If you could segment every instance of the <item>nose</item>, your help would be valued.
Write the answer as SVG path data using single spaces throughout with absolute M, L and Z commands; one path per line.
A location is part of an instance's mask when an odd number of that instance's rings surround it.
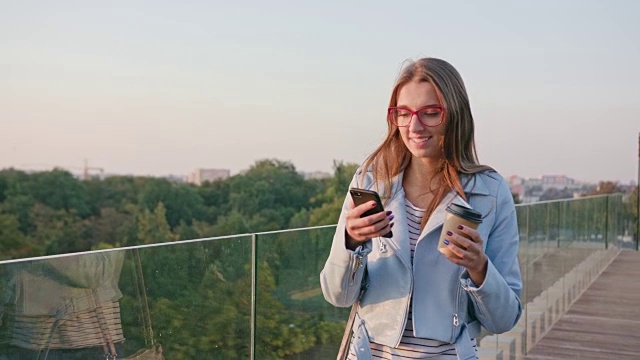
M 424 129 L 424 126 L 420 121 L 417 114 L 412 114 L 411 120 L 408 127 L 411 132 L 418 132 Z

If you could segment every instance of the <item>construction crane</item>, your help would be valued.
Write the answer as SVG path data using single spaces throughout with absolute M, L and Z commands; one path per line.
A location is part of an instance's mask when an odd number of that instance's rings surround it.
M 104 168 L 96 167 L 92 167 L 88 166 L 88 159 L 84 159 L 83 177 L 81 178 L 86 181 L 90 179 L 89 172 L 91 170 L 100 171 L 100 175 L 101 179 L 104 175 Z

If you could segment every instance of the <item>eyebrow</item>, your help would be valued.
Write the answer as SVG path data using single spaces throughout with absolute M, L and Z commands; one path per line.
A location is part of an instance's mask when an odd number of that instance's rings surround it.
M 423 106 L 417 109 L 417 110 L 426 108 L 431 107 L 442 107 L 441 105 L 437 104 L 431 104 L 429 105 Z M 412 109 L 413 110 L 411 107 L 404 105 L 397 104 L 395 107 L 402 108 Z

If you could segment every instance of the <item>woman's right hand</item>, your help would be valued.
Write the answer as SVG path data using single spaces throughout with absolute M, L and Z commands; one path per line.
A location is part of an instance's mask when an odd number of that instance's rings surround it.
M 356 207 L 354 207 L 353 199 L 349 199 L 348 208 L 346 215 L 346 247 L 351 250 L 354 250 L 363 243 L 372 238 L 381 236 L 388 233 L 391 229 L 393 225 L 392 221 L 394 216 L 391 211 L 382 212 L 361 218 L 362 214 L 376 206 L 374 201 L 367 202 Z

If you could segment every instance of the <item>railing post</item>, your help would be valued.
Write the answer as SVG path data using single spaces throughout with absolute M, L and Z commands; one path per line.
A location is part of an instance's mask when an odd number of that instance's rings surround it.
M 257 257 L 258 235 L 254 233 L 251 238 L 251 258 L 252 262 L 251 273 L 251 323 L 250 336 L 251 340 L 250 349 L 250 359 L 255 360 L 256 358 L 256 321 L 256 309 L 257 291 L 258 261 Z
M 636 201 L 637 199 L 636 208 L 636 246 L 636 251 L 640 250 L 639 249 L 640 243 L 640 132 L 638 135 L 638 172 L 636 192 Z
M 604 231 L 605 249 L 609 248 L 608 240 L 608 236 L 609 230 L 608 232 L 609 220 L 609 215 L 610 217 L 609 210 L 609 197 L 612 195 L 607 195 L 605 198 L 605 218 Z
M 557 202 L 558 206 L 558 229 L 556 238 L 557 240 L 557 248 L 560 248 L 561 244 L 560 243 L 562 229 L 561 228 L 562 213 L 561 213 L 563 208 L 562 205 L 564 203 L 560 202 Z
M 543 252 L 546 256 L 548 250 L 549 250 L 551 235 L 551 225 L 550 214 L 552 205 L 548 204 L 551 206 L 545 206 L 546 208 L 546 234 Z

